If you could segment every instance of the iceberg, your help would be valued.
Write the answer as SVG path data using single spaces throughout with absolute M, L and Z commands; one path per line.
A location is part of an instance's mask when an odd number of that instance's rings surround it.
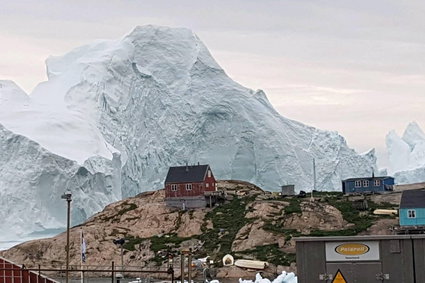
M 410 122 L 401 137 L 396 134 L 394 130 L 386 135 L 386 142 L 389 159 L 389 173 L 394 175 L 397 184 L 404 184 L 425 182 L 425 134 L 416 122 Z
M 48 80 L 41 83 L 28 95 L 12 82 L 0 80 L 0 217 L 5 220 L 0 225 L 3 232 L 8 226 L 14 235 L 23 235 L 32 231 L 62 227 L 65 223 L 65 204 L 59 197 L 68 188 L 73 193 L 72 212 L 72 224 L 80 223 L 109 203 L 148 190 L 161 189 L 169 166 L 201 163 L 210 164 L 217 179 L 236 179 L 251 182 L 268 191 L 279 191 L 281 185 L 294 184 L 297 190 L 313 190 L 313 175 L 312 160 L 316 160 L 317 190 L 340 190 L 340 179 L 369 175 L 372 168 L 377 169 L 374 150 L 361 154 L 356 153 L 337 132 L 323 131 L 286 118 L 277 113 L 262 90 L 251 90 L 233 81 L 217 63 L 201 40 L 189 29 L 148 26 L 137 27 L 121 39 L 109 41 L 99 41 L 77 48 L 62 56 L 50 57 L 46 60 Z

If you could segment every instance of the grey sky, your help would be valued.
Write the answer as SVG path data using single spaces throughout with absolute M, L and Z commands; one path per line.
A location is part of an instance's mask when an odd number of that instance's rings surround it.
M 416 121 L 425 128 L 425 2 L 411 0 L 335 1 L 305 0 L 283 1 L 272 0 L 194 1 L 185 0 L 175 1 L 77 1 L 46 0 L 42 1 L 10 1 L 0 0 L 0 79 L 12 79 L 29 92 L 39 82 L 46 79 L 44 61 L 48 55 L 60 55 L 80 45 L 99 39 L 117 39 L 128 33 L 137 25 L 153 24 L 191 28 L 206 44 L 217 61 L 233 79 L 250 88 L 265 90 L 270 101 L 283 116 L 324 129 L 336 130 L 346 138 L 350 146 L 361 152 L 373 147 L 377 149 L 381 164 L 385 165 L 385 134 L 394 128 L 400 134 L 409 121 Z

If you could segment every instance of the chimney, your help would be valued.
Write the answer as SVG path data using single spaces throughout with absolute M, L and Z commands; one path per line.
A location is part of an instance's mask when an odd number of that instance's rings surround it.
M 375 177 L 374 172 L 374 168 L 372 166 L 372 178 L 374 178 Z
M 186 167 L 185 171 L 188 172 L 189 171 L 188 162 L 186 162 Z
M 198 162 L 198 166 L 200 166 L 199 160 Z

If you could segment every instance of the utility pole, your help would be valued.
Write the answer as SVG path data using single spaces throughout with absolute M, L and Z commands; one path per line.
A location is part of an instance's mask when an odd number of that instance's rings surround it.
M 66 191 L 61 197 L 61 198 L 66 200 L 67 202 L 67 233 L 66 252 L 66 283 L 70 282 L 69 281 L 69 250 L 70 226 L 70 206 L 72 199 L 72 195 L 70 191 Z

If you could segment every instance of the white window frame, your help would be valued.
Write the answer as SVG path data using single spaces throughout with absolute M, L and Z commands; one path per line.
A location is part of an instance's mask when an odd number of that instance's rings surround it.
M 407 216 L 409 219 L 416 218 L 416 210 L 414 209 L 410 209 L 408 210 L 407 211 Z
M 355 187 L 358 188 L 362 186 L 362 181 L 360 180 L 356 180 L 355 183 Z
M 175 191 L 173 192 L 177 191 L 177 184 L 171 184 L 171 191 Z
M 375 179 L 374 181 L 374 185 L 375 187 L 380 186 L 381 186 L 381 180 L 379 179 Z
M 362 186 L 365 187 L 369 187 L 370 183 L 369 180 L 363 180 L 362 182 Z
M 192 184 L 187 184 L 185 185 L 186 191 L 191 191 L 192 189 Z
M 211 178 L 211 170 L 208 170 L 208 174 L 207 172 L 208 178 Z
M 206 188 L 209 188 L 209 183 L 206 183 Z

